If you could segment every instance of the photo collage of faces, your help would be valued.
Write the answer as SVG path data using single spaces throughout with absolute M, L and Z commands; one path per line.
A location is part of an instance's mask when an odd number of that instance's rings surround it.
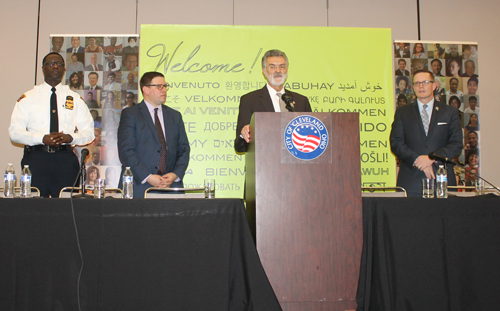
M 138 99 L 139 81 L 138 73 L 139 57 L 139 36 L 67 36 L 63 37 L 51 36 L 51 52 L 57 52 L 65 59 L 66 73 L 62 83 L 67 85 L 84 99 L 94 119 L 94 126 L 96 139 L 89 145 L 75 148 L 76 154 L 80 157 L 82 148 L 89 149 L 90 154 L 86 161 L 87 175 L 86 182 L 89 187 L 93 187 L 94 181 L 98 178 L 105 179 L 106 187 L 111 188 L 116 188 L 121 170 L 121 164 L 118 157 L 117 142 L 117 130 L 122 109 L 135 105 Z
M 464 149 L 461 155 L 455 160 L 465 164 L 465 170 L 455 167 L 457 176 L 457 185 L 473 186 L 477 177 L 469 172 L 480 174 L 479 151 L 480 134 L 479 115 L 480 108 L 478 60 L 478 44 L 465 44 L 415 43 L 395 42 L 394 47 L 395 80 L 396 87 L 395 94 L 396 109 L 404 105 L 416 102 L 417 99 L 412 88 L 412 74 L 418 70 L 427 70 L 433 72 L 436 85 L 434 93 L 435 100 L 445 103 L 458 109 L 459 116 L 464 135 Z

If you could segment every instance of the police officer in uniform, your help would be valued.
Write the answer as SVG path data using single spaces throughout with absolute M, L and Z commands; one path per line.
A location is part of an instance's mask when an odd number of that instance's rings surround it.
M 72 145 L 82 145 L 92 142 L 94 138 L 94 122 L 88 108 L 83 99 L 66 85 L 61 84 L 65 69 L 64 59 L 60 54 L 53 52 L 44 56 L 42 68 L 45 82 L 22 95 L 18 100 L 12 113 L 9 134 L 12 141 L 25 145 L 23 158 L 20 166 L 29 165 L 32 173 L 32 185 L 38 188 L 42 197 L 58 197 L 60 191 L 63 187 L 72 186 L 77 176 L 79 169 L 79 161 L 73 150 Z

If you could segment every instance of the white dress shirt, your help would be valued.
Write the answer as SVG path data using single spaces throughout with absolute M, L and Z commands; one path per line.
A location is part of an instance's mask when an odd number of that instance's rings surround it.
M 276 95 L 278 94 L 276 93 L 281 93 L 282 96 L 285 92 L 285 90 L 283 86 L 282 85 L 282 89 L 278 92 L 273 88 L 269 84 L 266 84 L 268 90 L 273 103 L 273 105 L 275 112 L 281 112 L 280 103 L 279 101 L 280 97 Z
M 43 144 L 43 137 L 50 132 L 50 101 L 52 93 L 52 86 L 45 83 L 23 94 L 16 104 L 11 117 L 11 123 L 9 129 L 9 134 L 12 141 L 18 143 L 30 146 Z M 89 143 L 95 138 L 94 133 L 94 121 L 87 106 L 78 93 L 71 91 L 67 85 L 58 84 L 56 88 L 58 115 L 59 132 L 71 135 L 73 138 L 72 144 L 77 145 L 83 145 Z M 73 105 L 72 110 L 71 108 L 71 98 Z

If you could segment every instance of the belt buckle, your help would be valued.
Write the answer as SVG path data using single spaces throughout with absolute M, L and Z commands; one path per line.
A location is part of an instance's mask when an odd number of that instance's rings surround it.
M 48 146 L 47 151 L 49 153 L 54 153 L 57 151 L 54 149 L 50 146 Z

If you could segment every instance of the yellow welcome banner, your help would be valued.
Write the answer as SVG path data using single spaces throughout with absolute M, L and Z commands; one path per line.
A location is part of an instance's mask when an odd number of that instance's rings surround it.
M 314 112 L 360 112 L 360 141 L 361 149 L 362 186 L 395 186 L 395 160 L 390 152 L 389 135 L 394 113 L 392 71 L 392 46 L 390 29 L 309 27 L 178 25 L 141 25 L 140 74 L 149 71 L 162 72 L 171 86 L 166 104 L 182 113 L 191 146 L 191 156 L 188 170 L 184 179 L 185 187 L 200 187 L 206 177 L 217 179 L 217 197 L 243 197 L 245 157 L 235 153 L 233 145 L 240 96 L 263 87 L 267 83 L 262 73 L 261 59 L 266 50 L 277 49 L 284 51 L 289 59 L 289 70 L 285 88 L 302 94 L 308 97 Z

